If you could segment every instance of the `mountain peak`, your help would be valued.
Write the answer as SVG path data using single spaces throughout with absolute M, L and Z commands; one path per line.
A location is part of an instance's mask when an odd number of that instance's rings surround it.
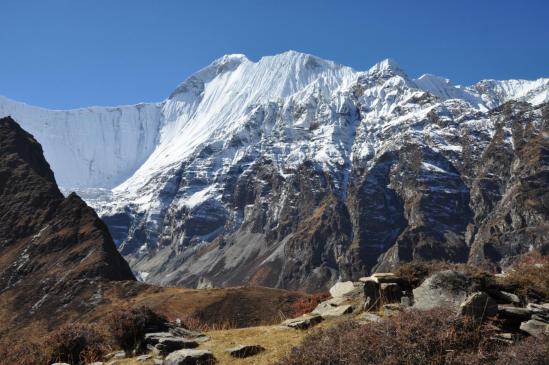
M 377 63 L 366 72 L 371 75 L 390 76 L 394 76 L 398 75 L 402 76 L 407 77 L 405 71 L 399 66 L 397 62 L 390 58 L 387 58 Z

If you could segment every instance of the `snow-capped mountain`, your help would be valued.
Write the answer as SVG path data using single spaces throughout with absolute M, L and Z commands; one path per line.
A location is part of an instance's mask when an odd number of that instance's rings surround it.
M 504 263 L 508 258 L 536 246 L 547 245 L 547 206 L 527 203 L 532 187 L 524 190 L 524 180 L 535 185 L 538 197 L 547 195 L 547 131 L 549 79 L 495 81 L 490 79 L 468 87 L 454 86 L 449 80 L 428 74 L 413 80 L 393 60 L 384 60 L 367 71 L 359 71 L 306 54 L 291 51 L 254 62 L 241 55 L 224 56 L 185 80 L 164 102 L 112 108 L 94 108 L 66 111 L 47 111 L 0 98 L 0 116 L 10 114 L 40 140 L 60 184 L 66 188 L 107 188 L 87 199 L 103 217 L 133 269 L 149 282 L 180 285 L 233 285 L 247 283 L 316 290 L 340 278 L 356 277 L 372 270 L 390 269 L 398 261 L 422 258 L 436 258 L 460 261 Z

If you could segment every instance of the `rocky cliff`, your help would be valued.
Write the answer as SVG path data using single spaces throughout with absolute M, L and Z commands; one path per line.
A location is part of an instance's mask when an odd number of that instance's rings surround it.
M 30 322 L 43 323 L 47 327 L 49 322 L 64 316 L 73 311 L 87 312 L 102 300 L 102 285 L 108 281 L 135 280 L 127 263 L 117 251 L 106 226 L 91 208 L 74 193 L 65 198 L 58 189 L 52 171 L 44 158 L 40 144 L 11 118 L 2 118 L 0 122 L 0 309 L 1 335 L 9 332 L 12 327 L 22 328 Z

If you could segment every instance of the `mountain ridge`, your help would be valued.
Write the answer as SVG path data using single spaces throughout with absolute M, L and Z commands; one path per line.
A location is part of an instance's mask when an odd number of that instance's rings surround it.
M 544 140 L 535 139 L 547 129 L 545 110 L 549 96 L 549 78 L 532 81 L 484 81 L 469 87 L 456 87 L 441 77 L 410 78 L 394 61 L 384 60 L 365 71 L 357 71 L 307 54 L 288 52 L 253 62 L 240 55 L 222 57 L 181 83 L 167 100 L 159 104 L 161 120 L 143 120 L 158 129 L 148 155 L 132 174 L 109 193 L 89 200 L 106 221 L 120 249 L 139 276 L 151 282 L 166 285 L 237 285 L 251 281 L 262 285 L 320 290 L 339 278 L 353 278 L 375 270 L 390 269 L 400 261 L 427 258 L 490 263 L 500 266 L 527 248 L 523 243 L 510 251 L 497 243 L 497 255 L 483 254 L 493 237 L 482 228 L 500 201 L 517 177 L 510 164 L 519 153 L 514 139 L 527 137 L 542 147 Z M 496 163 L 498 171 L 511 171 L 486 188 L 490 196 L 478 197 L 475 185 L 489 151 L 502 151 L 508 158 Z M 530 222 L 541 232 L 545 207 L 538 213 L 523 213 L 531 209 L 520 201 L 509 206 L 518 222 L 510 224 L 493 221 L 500 230 L 513 232 Z M 536 246 L 544 246 L 543 240 L 531 238 Z

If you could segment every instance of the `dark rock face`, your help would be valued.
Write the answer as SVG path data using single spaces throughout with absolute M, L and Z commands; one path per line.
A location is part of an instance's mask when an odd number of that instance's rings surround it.
M 529 247 L 546 251 L 549 245 L 549 107 L 546 103 L 541 109 L 543 117 L 541 125 L 537 128 L 534 123 L 531 109 L 526 105 L 515 106 L 506 104 L 493 112 L 493 117 L 500 119 L 499 128 L 480 161 L 478 175 L 473 181 L 472 191 L 473 197 L 471 205 L 478 211 L 475 221 L 476 232 L 471 239 L 470 262 L 479 263 L 484 261 L 505 263 L 507 259 L 525 252 Z M 510 145 L 501 143 L 505 133 L 504 128 L 511 130 L 514 149 Z
M 74 193 L 65 199 L 57 187 L 53 174 L 43 156 L 41 146 L 10 117 L 0 120 L 0 291 L 2 328 L 7 330 L 11 325 L 33 319 L 43 319 L 47 322 L 59 315 L 63 308 L 88 308 L 101 301 L 102 283 L 113 280 L 135 280 L 128 265 L 118 252 L 106 227 L 93 210 L 89 207 Z
M 282 169 L 271 144 L 256 136 L 264 125 L 272 126 L 282 117 L 279 105 L 262 114 L 258 113 L 247 125 L 245 138 L 258 138 L 259 142 L 251 144 L 239 161 L 222 175 L 216 174 L 223 157 L 245 142 L 235 137 L 225 147 L 204 145 L 171 176 L 161 193 L 160 208 L 147 218 L 129 208 L 127 212 L 105 217 L 115 232 L 122 252 L 136 270 L 146 272 L 151 283 L 187 286 L 228 286 L 246 283 L 312 291 L 326 289 L 338 280 L 354 280 L 374 272 L 392 271 L 400 262 L 435 259 L 503 267 L 513 258 L 532 249 L 549 250 L 549 138 L 549 104 L 535 106 L 518 102 L 509 102 L 491 111 L 481 112 L 457 101 L 440 102 L 426 93 L 407 104 L 406 108 L 433 106 L 426 115 L 383 127 L 371 127 L 373 120 L 364 120 L 358 96 L 350 96 L 345 110 L 338 115 L 341 132 L 355 138 L 351 151 L 344 151 L 349 158 L 329 168 L 307 159 L 291 169 Z M 378 154 L 361 152 L 363 136 L 379 141 L 390 140 Z M 210 189 L 207 199 L 195 205 L 188 205 L 188 195 Z M 269 130 L 271 140 L 284 142 L 284 128 Z M 299 129 L 292 138 L 308 140 L 307 131 Z M 394 119 L 410 112 L 402 108 L 394 111 Z M 123 232 L 118 226 L 120 222 L 130 228 Z

